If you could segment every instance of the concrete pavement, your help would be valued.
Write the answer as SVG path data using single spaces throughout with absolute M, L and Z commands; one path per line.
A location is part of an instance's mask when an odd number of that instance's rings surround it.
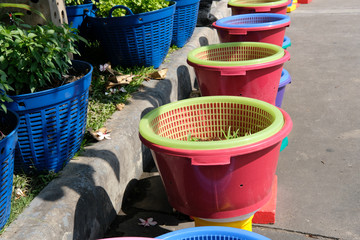
M 360 239 L 360 138 L 359 102 L 360 72 L 360 43 L 359 39 L 360 1 L 315 0 L 309 4 L 300 5 L 298 9 L 290 13 L 291 23 L 285 34 L 291 38 L 292 46 L 288 49 L 292 58 L 285 66 L 292 78 L 292 84 L 287 86 L 282 108 L 290 114 L 294 123 L 293 129 L 289 137 L 289 145 L 280 155 L 277 171 L 278 179 L 278 187 L 276 221 L 275 225 L 253 225 L 253 231 L 273 239 Z M 133 228 L 139 217 L 152 217 L 160 222 L 160 228 L 171 230 L 193 226 L 193 222 L 187 219 L 178 219 L 166 204 L 166 198 L 158 197 L 162 194 L 149 194 L 146 198 L 140 201 L 130 199 L 128 212 L 123 216 L 119 216 L 107 236 L 115 236 L 120 233 L 129 236 L 136 233 L 142 236 L 154 236 L 159 233 L 159 227 L 154 230 L 155 235 L 150 234 L 150 229 Z M 152 175 L 151 179 L 147 177 L 140 181 L 135 192 L 157 192 L 156 188 L 162 187 L 158 177 Z M 170 219 L 177 219 L 176 225 L 169 224 Z M 165 207 L 159 212 L 159 206 Z M 166 216 L 161 213 L 168 211 Z
M 314 0 L 309 4 L 305 4 L 289 14 L 291 18 L 291 24 L 285 34 L 291 38 L 292 46 L 288 49 L 292 58 L 285 66 L 292 78 L 292 84 L 287 86 L 282 108 L 289 113 L 294 123 L 294 127 L 289 137 L 289 145 L 280 155 L 277 171 L 278 179 L 278 189 L 276 219 L 275 225 L 254 225 L 253 231 L 273 239 L 291 239 L 295 240 L 312 239 L 360 239 L 360 115 L 359 109 L 360 67 L 360 2 L 356 0 L 339 1 L 333 0 Z M 158 173 L 155 169 L 148 150 L 143 147 L 138 138 L 138 122 L 144 114 L 155 107 L 169 102 L 188 97 L 194 86 L 194 72 L 186 63 L 186 56 L 189 51 L 202 45 L 218 42 L 216 32 L 209 28 L 197 28 L 191 42 L 168 58 L 162 66 L 169 68 L 167 80 L 147 82 L 141 92 L 136 93 L 126 108 L 116 114 L 107 122 L 107 128 L 112 130 L 112 140 L 100 142 L 86 149 L 83 156 L 71 161 L 65 168 L 61 177 L 49 184 L 14 223 L 3 234 L 0 239 L 91 239 L 114 236 L 143 236 L 154 237 L 173 230 L 194 226 L 193 222 L 187 217 L 175 212 L 168 203 Z M 231 14 L 226 7 L 226 0 L 221 0 L 213 10 L 218 19 Z M 140 217 L 145 218 L 152 217 L 159 223 L 155 226 L 146 228 L 137 224 Z

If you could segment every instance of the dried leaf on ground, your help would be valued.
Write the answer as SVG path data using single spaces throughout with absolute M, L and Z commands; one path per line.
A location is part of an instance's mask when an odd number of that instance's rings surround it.
M 20 189 L 21 188 L 16 188 L 15 192 L 16 198 L 17 199 L 21 198 L 22 197 L 26 197 L 26 196 L 25 192 Z
M 120 104 L 116 104 L 116 108 L 119 112 L 120 111 L 125 107 L 125 104 L 123 103 L 118 103 Z
M 126 85 L 130 84 L 137 75 L 129 74 L 125 75 L 113 75 L 109 76 L 108 81 L 106 84 L 106 89 L 108 89 L 117 86 L 122 85 Z
M 162 80 L 166 78 L 166 75 L 168 70 L 167 68 L 163 68 L 165 69 L 158 70 L 154 72 L 149 74 L 148 77 L 149 77 L 153 79 Z

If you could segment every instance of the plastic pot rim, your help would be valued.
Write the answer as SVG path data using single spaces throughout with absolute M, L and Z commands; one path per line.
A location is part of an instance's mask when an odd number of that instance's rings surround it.
M 290 17 L 287 15 L 280 14 L 274 13 L 251 13 L 247 14 L 243 14 L 231 16 L 220 19 L 213 23 L 213 26 L 215 26 L 219 28 L 231 29 L 238 28 L 246 28 L 247 30 L 252 29 L 264 29 L 264 30 L 268 28 L 270 29 L 278 27 L 279 28 L 285 26 L 289 26 L 290 24 Z M 272 21 L 267 21 L 262 23 L 258 23 L 236 24 L 227 24 L 228 21 L 245 18 L 249 18 L 252 17 L 254 18 L 259 17 L 267 17 L 275 19 Z
M 289 115 L 283 110 L 279 108 L 284 115 L 285 122 L 283 127 L 280 131 L 273 135 L 263 140 L 248 145 L 240 146 L 232 148 L 219 149 L 205 150 L 196 150 L 182 149 L 167 147 L 155 144 L 149 141 L 144 138 L 139 134 L 141 141 L 148 147 L 152 150 L 156 152 L 161 152 L 168 155 L 190 158 L 191 159 L 196 158 L 220 156 L 224 158 L 228 157 L 229 159 L 234 156 L 243 155 L 253 153 L 257 151 L 260 151 L 281 142 L 285 138 L 288 136 L 291 131 L 293 124 L 291 119 Z M 220 165 L 217 163 L 213 163 L 209 162 L 202 165 Z
M 236 0 L 229 0 L 228 5 L 236 7 L 260 7 L 265 6 L 280 7 L 277 5 L 283 5 L 283 4 L 287 5 L 287 2 L 290 0 L 275 0 L 271 2 L 261 3 L 236 3 Z
M 205 65 L 194 63 L 188 60 L 187 59 L 187 63 L 191 66 L 195 68 L 200 68 L 205 69 L 209 71 L 216 71 L 221 72 L 221 76 L 224 72 L 226 75 L 226 72 L 230 72 L 234 73 L 235 72 L 239 72 L 239 74 L 243 74 L 243 72 L 262 69 L 272 67 L 280 64 L 284 64 L 285 62 L 290 60 L 290 53 L 286 50 L 284 48 L 285 55 L 281 58 L 277 60 L 269 62 L 258 64 L 243 66 L 217 66 Z
M 78 80 L 58 87 L 40 91 L 32 93 L 29 93 L 17 95 L 11 95 L 10 97 L 15 101 L 19 100 L 20 99 L 28 99 L 49 94 L 58 92 L 68 88 L 74 87 L 72 86 L 79 84 L 79 80 L 78 82 L 79 78 Z M 86 78 L 90 76 L 92 74 L 93 70 L 93 66 L 89 63 L 85 61 L 77 60 L 72 60 L 73 63 L 75 63 L 87 65 L 89 66 L 89 70 L 81 79 Z
M 194 63 L 203 65 L 216 66 L 226 67 L 235 66 L 245 66 L 258 64 L 270 62 L 282 58 L 285 54 L 284 50 L 282 47 L 272 44 L 268 43 L 256 42 L 230 42 L 224 43 L 214 44 L 197 48 L 189 52 L 188 55 L 187 60 Z M 217 61 L 203 60 L 196 57 L 197 54 L 204 51 L 223 48 L 232 47 L 243 47 L 241 46 L 248 47 L 259 47 L 271 49 L 277 52 L 270 56 L 251 60 L 239 61 Z
M 155 239 L 172 240 L 181 239 L 185 240 L 197 238 L 201 236 L 207 236 L 212 239 L 214 239 L 213 236 L 230 236 L 234 239 L 265 240 L 271 240 L 266 237 L 256 233 L 241 229 L 229 227 L 217 226 L 201 226 L 199 227 L 187 228 L 164 234 L 157 237 Z
M 182 100 L 161 106 L 148 113 L 140 120 L 139 131 L 141 138 L 145 139 L 148 143 L 167 148 L 171 151 L 176 152 L 178 148 L 185 151 L 183 152 L 191 152 L 198 151 L 200 155 L 209 153 L 208 152 L 234 148 L 234 149 L 251 145 L 255 145 L 262 141 L 270 138 L 275 135 L 283 129 L 285 125 L 284 113 L 280 109 L 269 103 L 256 99 L 244 97 L 232 96 L 210 96 L 206 97 L 201 97 Z M 200 103 L 221 103 L 219 102 L 234 103 L 240 103 L 245 105 L 254 106 L 264 110 L 274 116 L 274 120 L 272 124 L 259 132 L 246 136 L 228 140 L 214 141 L 187 141 L 171 139 L 157 135 L 150 126 L 151 121 L 158 116 L 171 110 L 186 106 L 199 104 Z
M 291 83 L 291 77 L 289 73 L 286 69 L 283 69 L 282 72 L 282 74 L 279 85 L 279 88 L 283 87 L 288 84 Z

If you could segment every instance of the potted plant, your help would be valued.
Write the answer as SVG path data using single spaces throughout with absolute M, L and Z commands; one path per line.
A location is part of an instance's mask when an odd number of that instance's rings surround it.
M 65 0 L 66 10 L 68 20 L 68 24 L 74 28 L 79 28 L 83 21 L 86 16 L 95 16 L 94 7 L 94 3 L 90 0 Z
M 19 119 L 16 113 L 10 110 L 6 110 L 3 104 L 0 105 L 4 108 L 0 110 L 0 173 L 0 185 L 2 186 L 0 190 L 0 195 L 2 196 L 0 200 L 0 207 L 3 211 L 0 211 L 0 230 L 4 227 L 10 215 L 11 203 L 12 188 L 13 182 L 14 160 L 15 147 L 18 137 L 17 133 L 19 125 Z M 4 81 L 4 72 L 0 71 L 0 89 L 6 89 L 7 87 Z M 9 100 L 7 96 L 3 94 L 0 94 L 1 102 Z
M 92 66 L 86 62 L 70 60 L 69 54 L 79 54 L 74 45 L 78 40 L 86 41 L 65 23 L 61 28 L 51 23 L 41 26 L 31 26 L 24 24 L 18 19 L 13 19 L 13 24 L 8 25 L 0 24 L 0 61 L 1 81 L 9 87 L 2 87 L 3 98 L 12 102 L 3 103 L 9 109 L 13 110 L 19 115 L 20 123 L 15 158 L 15 170 L 22 170 L 26 172 L 34 170 L 59 171 L 74 155 L 79 149 L 85 129 L 89 88 L 91 80 Z
M 80 33 L 87 38 L 98 40 L 104 50 L 107 57 L 113 66 L 120 65 L 124 67 L 136 66 L 152 66 L 158 68 L 168 53 L 172 38 L 173 28 L 173 22 L 176 3 L 163 0 L 142 0 L 140 5 L 138 1 L 126 0 L 119 0 L 109 1 L 101 0 L 95 3 L 97 9 L 96 13 L 96 17 L 86 17 L 84 23 L 80 29 Z

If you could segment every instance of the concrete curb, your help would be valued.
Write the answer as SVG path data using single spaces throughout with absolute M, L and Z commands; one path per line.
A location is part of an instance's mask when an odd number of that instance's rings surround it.
M 30 240 L 49 239 L 94 239 L 102 237 L 112 221 L 121 209 L 122 201 L 126 188 L 131 185 L 132 180 L 140 177 L 144 170 L 152 161 L 150 151 L 143 147 L 138 137 L 138 125 L 142 116 L 152 109 L 164 104 L 182 99 L 187 98 L 194 87 L 195 77 L 193 69 L 187 65 L 186 58 L 189 51 L 203 45 L 218 43 L 216 31 L 210 28 L 204 27 L 196 29 L 191 40 L 186 46 L 169 56 L 160 68 L 168 68 L 167 79 L 159 81 L 155 80 L 145 82 L 142 91 L 136 93 L 125 108 L 121 112 L 116 112 L 106 124 L 107 128 L 112 130 L 111 135 L 112 139 L 103 141 L 86 148 L 85 152 L 79 157 L 71 161 L 63 170 L 60 177 L 54 180 L 34 199 L 30 205 L 6 230 L 2 235 L 1 239 L 21 240 L 26 239 Z M 227 1 L 221 0 L 212 5 L 212 13 L 219 18 L 230 16 L 230 9 L 227 9 Z

